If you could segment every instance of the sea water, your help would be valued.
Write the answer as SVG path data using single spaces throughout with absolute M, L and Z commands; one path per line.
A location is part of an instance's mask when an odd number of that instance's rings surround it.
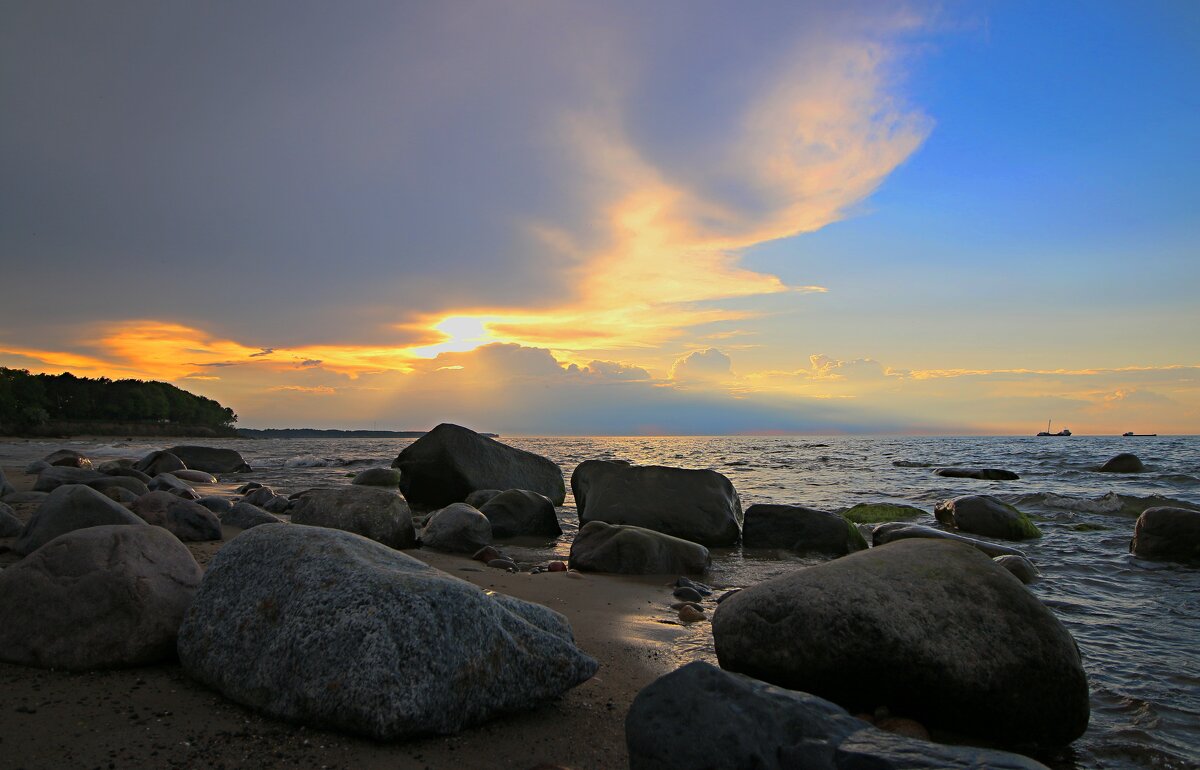
M 1200 768 L 1200 568 L 1141 561 L 1128 554 L 1136 515 L 1149 506 L 1180 504 L 1200 507 L 1200 437 L 803 437 L 503 437 L 501 441 L 555 459 L 567 477 L 585 459 L 625 459 L 638 463 L 714 469 L 731 479 L 744 505 L 780 502 L 836 511 L 861 502 L 892 501 L 931 510 L 936 502 L 961 494 L 992 494 L 1034 516 L 1045 537 L 1017 544 L 1039 568 L 1043 577 L 1029 588 L 1051 608 L 1078 641 L 1089 680 L 1093 710 L 1088 732 L 1067 750 L 1041 760 L 1062 768 Z M 255 470 L 243 476 L 288 493 L 319 485 L 345 484 L 356 471 L 389 464 L 410 439 L 272 439 L 204 441 L 239 450 Z M 705 581 L 721 589 L 742 587 L 819 562 L 819 558 L 728 548 L 713 549 L 714 565 Z M 570 495 L 559 512 L 564 535 L 553 543 L 524 543 L 504 548 L 525 564 L 566 557 L 579 521 Z M 96 458 L 137 457 L 171 442 L 140 439 L 120 442 L 44 442 L 45 452 L 66 445 Z M 1018 481 L 989 481 L 938 477 L 932 470 L 943 465 L 1005 468 L 1021 475 Z M 679 658 L 715 660 L 707 624 L 695 624 L 677 645 Z M 1108 474 L 1095 471 L 1106 459 L 1120 452 L 1135 452 L 1147 467 L 1143 474 Z M 38 443 L 0 446 L 0 458 L 40 456 Z

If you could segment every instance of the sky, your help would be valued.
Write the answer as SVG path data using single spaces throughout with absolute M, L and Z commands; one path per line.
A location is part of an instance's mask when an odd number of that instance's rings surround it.
M 422 429 L 447 421 L 506 434 L 1030 434 L 1052 423 L 1081 434 L 1200 432 L 1200 4 L 1192 2 L 633 2 L 458 0 L 451 2 L 28 2 L 0 3 L 0 365 L 43 372 L 167 381 L 234 408 L 243 427 Z

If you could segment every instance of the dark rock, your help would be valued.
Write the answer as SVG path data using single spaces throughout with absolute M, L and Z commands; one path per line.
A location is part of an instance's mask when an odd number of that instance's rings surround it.
M 49 497 L 49 493 L 38 491 L 26 491 L 22 492 L 15 492 L 4 496 L 4 502 L 12 504 L 29 503 L 40 503 Z
M 555 505 L 561 505 L 566 497 L 561 469 L 552 461 L 539 455 L 511 447 L 470 430 L 453 424 L 442 423 L 403 450 L 391 465 L 402 472 L 400 488 L 404 496 L 411 504 L 425 508 L 439 508 L 464 500 L 473 491 L 484 489 L 527 489 L 548 496 Z
M 865 549 L 869 546 L 854 524 L 837 514 L 799 506 L 785 505 L 755 504 L 746 509 L 742 534 L 743 546 L 787 549 L 797 553 L 815 552 L 837 556 Z
M 1099 469 L 1100 472 L 1121 473 L 1139 473 L 1145 470 L 1144 464 L 1137 456 L 1131 453 L 1122 453 L 1113 457 L 1104 463 Z
M 1041 538 L 1041 532 L 1026 515 L 1014 507 L 988 495 L 959 496 L 935 505 L 934 514 L 939 522 L 951 528 L 978 535 L 1010 540 Z
M 498 489 L 484 489 L 471 492 L 464 501 L 469 505 L 477 509 L 481 509 L 483 505 L 503 491 Z
M 116 502 L 94 489 L 81 485 L 64 485 L 58 487 L 42 502 L 11 547 L 13 551 L 21 555 L 28 555 L 60 535 L 79 529 L 104 525 L 145 525 L 144 521 Z
M 344 487 L 306 490 L 297 497 L 292 512 L 291 523 L 336 529 L 355 533 L 397 549 L 414 547 L 417 541 L 410 510 L 404 499 L 394 492 L 374 487 Z
M 420 539 L 423 546 L 456 553 L 475 553 L 492 541 L 492 527 L 487 518 L 479 511 L 463 503 L 455 503 L 434 513 L 426 523 L 420 534 Z
M 16 493 L 16 489 L 7 480 L 2 469 L 0 469 L 0 498 L 3 498 L 9 495 Z
M 153 477 L 148 487 L 152 491 L 165 491 L 185 500 L 194 500 L 199 499 L 200 495 L 186 483 L 170 473 L 161 473 Z
M 70 467 L 92 469 L 93 465 L 91 460 L 77 451 L 66 449 L 60 449 L 46 456 L 43 460 L 52 466 Z
M 581 524 L 597 521 L 613 524 L 626 524 L 653 530 L 707 546 L 730 545 L 739 541 L 742 514 L 740 500 L 730 480 L 713 470 L 693 470 L 660 466 L 635 466 L 621 461 L 589 460 L 580 464 L 572 474 L 571 481 Z
M 1009 745 L 1055 746 L 1068 743 L 1083 734 L 1089 719 L 1088 686 L 1074 639 L 1052 613 L 1008 571 L 969 546 L 937 540 L 910 539 L 833 560 L 748 587 L 719 605 L 712 622 L 715 647 L 721 667 L 827 698 L 852 711 L 872 711 L 881 704 L 930 726 Z
M 165 521 L 166 511 L 171 504 L 180 500 L 177 496 L 165 491 L 158 490 L 148 492 L 135 500 L 130 506 L 131 511 L 148 523 L 160 525 Z
M 952 540 L 972 546 L 992 558 L 1000 556 L 1010 555 L 1024 557 L 1024 553 L 1014 548 L 984 541 L 920 525 L 897 522 L 877 526 L 872 532 L 873 544 L 878 546 L 904 539 L 918 538 Z
M 247 482 L 238 488 L 236 492 L 243 495 L 253 490 L 261 488 L 265 485 L 258 482 Z
M 218 481 L 213 475 L 207 472 L 193 469 L 181 469 L 170 473 L 170 474 L 183 481 L 192 483 L 209 484 L 214 484 Z
M 144 665 L 173 658 L 178 628 L 203 574 L 186 547 L 164 530 L 147 526 L 93 526 L 58 536 L 19 563 L 0 573 L 0 659 L 23 665 L 76 670 Z
M 243 529 L 248 529 L 265 524 L 274 524 L 281 523 L 277 517 L 256 506 L 242 501 L 232 506 L 231 510 L 220 516 L 222 524 Z
M 251 467 L 246 463 L 240 453 L 232 449 L 185 445 L 172 447 L 167 451 L 180 459 L 188 468 L 202 471 L 212 474 L 235 473 L 250 471 Z
M 859 503 L 841 512 L 842 516 L 851 522 L 860 523 L 877 523 L 892 522 L 912 519 L 927 514 L 923 509 L 908 505 L 883 502 L 876 503 Z
M 198 498 L 195 502 L 203 506 L 221 518 L 232 510 L 233 506 L 233 502 L 226 498 L 213 495 Z
M 125 487 L 117 486 L 109 486 L 99 491 L 106 496 L 118 503 L 127 506 L 137 500 L 139 495 L 133 491 Z
M 1130 547 L 1131 552 L 1139 558 L 1155 561 L 1164 561 L 1188 564 L 1200 564 L 1200 512 L 1176 507 L 1160 506 L 1147 509 L 1138 517 Z
M 50 492 L 63 485 L 85 484 L 90 481 L 107 477 L 95 471 L 88 469 L 63 466 L 49 466 L 38 474 L 33 486 L 33 491 Z
M 150 453 L 135 463 L 134 468 L 152 477 L 165 473 L 169 473 L 173 471 L 186 469 L 187 465 L 177 456 L 169 452 L 160 450 Z
M 471 559 L 486 563 L 499 558 L 503 558 L 501 552 L 494 547 L 489 545 L 481 548 L 472 555 Z
M 0 538 L 16 537 L 20 534 L 24 526 L 11 507 L 5 503 L 0 502 Z
M 51 467 L 50 464 L 42 460 L 35 460 L 26 465 L 23 472 L 27 475 L 33 475 L 38 474 Z
M 713 589 L 709 586 L 703 583 L 691 579 L 685 576 L 679 576 L 676 581 L 676 587 L 687 587 L 694 590 L 702 596 L 706 597 L 713 594 Z
M 285 514 L 292 506 L 293 502 L 289 497 L 282 495 L 276 495 L 262 505 L 263 509 L 274 514 Z
M 674 589 L 673 596 L 686 602 L 690 602 L 697 603 L 702 601 L 702 596 L 696 589 L 686 586 L 682 586 Z
M 124 475 L 120 473 L 114 473 L 114 471 L 122 471 L 133 470 L 136 462 L 134 459 L 118 459 L 108 460 L 96 467 L 96 470 L 107 475 Z
M 144 484 L 148 485 L 152 479 L 152 477 L 131 467 L 118 466 L 104 467 L 110 465 L 106 463 L 105 466 L 101 466 L 99 472 L 107 476 L 114 477 L 127 477 L 136 479 Z
M 198 542 L 218 540 L 222 538 L 219 519 L 212 511 L 196 502 L 182 499 L 166 491 L 157 490 L 138 497 L 131 505 L 132 510 L 147 523 L 165 528 L 184 542 Z
M 271 500 L 276 496 L 276 492 L 270 487 L 259 485 L 245 492 L 243 496 L 242 501 L 261 507 Z
M 487 567 L 509 570 L 516 570 L 517 566 L 515 562 L 505 558 L 498 558 L 487 562 Z
M 710 560 L 708 549 L 701 545 L 651 530 L 627 525 L 612 525 L 599 521 L 592 521 L 582 527 L 576 535 L 570 551 L 569 564 L 571 568 L 586 571 L 628 574 L 655 574 L 702 573 L 709 567 Z
M 1009 571 L 1023 583 L 1028 584 L 1035 582 L 1039 578 L 1040 573 L 1036 566 L 1027 557 L 1014 555 L 1002 555 L 992 558 L 995 562 Z
M 507 538 L 521 536 L 540 536 L 554 538 L 563 534 L 553 504 L 546 496 L 527 490 L 511 489 L 494 496 L 479 510 L 491 522 L 493 538 Z
M 1018 755 L 963 746 L 944 746 L 884 732 L 856 718 L 837 705 L 807 693 L 788 690 L 720 669 L 703 662 L 692 662 L 658 679 L 638 692 L 626 717 L 625 728 L 630 770 L 676 770 L 680 768 L 737 768 L 762 770 L 933 770 L 941 768 L 993 768 L 997 770 L 1045 770 L 1044 766 Z
M 552 572 L 566 572 L 568 568 L 566 563 L 559 561 L 551 561 L 547 567 L 547 571 Z
M 507 711 L 526 711 L 589 679 L 599 664 L 576 649 L 567 619 L 544 607 L 482 590 L 381 545 L 346 532 L 293 525 L 269 525 L 245 532 L 225 545 L 214 558 L 180 629 L 178 649 L 186 673 L 239 703 L 286 720 L 390 741 L 428 733 L 448 734 Z
M 87 486 L 102 492 L 110 488 L 116 487 L 120 487 L 132 492 L 136 497 L 149 492 L 148 486 L 135 478 L 124 476 L 103 476 L 103 477 L 86 482 Z
M 946 467 L 937 469 L 934 474 L 942 477 L 979 479 L 984 480 L 1016 480 L 1020 478 L 1017 473 L 1003 469 L 985 468 Z
M 371 468 L 359 472 L 353 479 L 351 483 L 357 485 L 386 487 L 393 489 L 399 487 L 401 473 L 393 468 Z
M 703 610 L 691 604 L 686 604 L 678 610 L 678 617 L 682 622 L 687 623 L 699 622 L 707 618 Z

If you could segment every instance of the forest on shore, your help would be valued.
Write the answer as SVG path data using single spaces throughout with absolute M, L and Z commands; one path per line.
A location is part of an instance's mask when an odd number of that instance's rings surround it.
M 68 372 L 57 374 L 31 374 L 28 370 L 0 367 L 0 435 L 21 436 L 55 436 L 89 434 L 118 435 L 207 436 L 236 436 L 234 425 L 238 419 L 233 410 L 209 398 L 196 395 L 165 382 L 78 377 Z

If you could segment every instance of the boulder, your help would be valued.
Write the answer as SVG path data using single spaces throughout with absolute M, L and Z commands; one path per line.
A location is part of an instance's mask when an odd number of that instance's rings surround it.
M 29 503 L 40 503 L 49 497 L 49 493 L 38 491 L 25 491 L 21 492 L 14 492 L 3 496 L 3 501 L 10 504 Z
M 121 477 L 128 477 L 136 479 L 148 485 L 152 479 L 152 477 L 131 467 L 118 466 L 110 467 L 106 469 L 102 466 L 98 471 L 106 476 Z
M 857 523 L 877 523 L 892 522 L 912 519 L 926 515 L 925 511 L 914 506 L 884 502 L 875 503 L 859 503 L 841 512 L 842 516 L 848 520 Z
M 1053 614 L 1008 571 L 966 544 L 911 538 L 817 565 L 748 587 L 718 604 L 712 624 L 716 652 L 722 668 L 832 700 L 850 711 L 872 713 L 881 705 L 934 729 L 943 729 L 1007 745 L 1053 746 L 1066 744 L 1083 734 L 1089 719 L 1089 690 L 1075 641 Z
M 348 486 L 344 487 L 309 489 L 295 498 L 291 523 L 336 529 L 355 533 L 397 549 L 414 547 L 417 543 L 410 510 L 403 498 L 394 492 L 378 488 Z
M 993 561 L 1006 569 L 1019 579 L 1022 583 L 1027 584 L 1033 583 L 1040 577 L 1040 573 L 1036 566 L 1027 557 L 1014 555 L 1003 555 L 993 557 Z
M 119 487 L 134 493 L 135 497 L 149 492 L 148 486 L 135 478 L 124 476 L 104 476 L 87 482 L 87 486 L 102 492 L 110 488 Z
M 134 468 L 152 477 L 157 475 L 187 468 L 186 464 L 178 457 L 170 452 L 160 450 L 148 454 L 135 463 Z
M 742 515 L 740 500 L 731 482 L 723 475 L 711 470 L 694 470 L 660 466 L 635 466 L 619 461 L 589 460 L 580 464 L 572 474 L 571 481 L 581 525 L 595 520 L 611 524 L 626 524 L 654 530 L 707 546 L 733 545 L 739 540 Z
M 393 468 L 369 468 L 358 473 L 350 483 L 357 485 L 386 487 L 393 489 L 398 488 L 400 482 L 401 472 Z
M 225 514 L 231 511 L 233 507 L 233 502 L 226 498 L 214 495 L 198 498 L 195 502 L 203 506 L 215 514 L 220 518 Z
M 83 485 L 64 485 L 58 487 L 42 502 L 11 547 L 13 551 L 21 555 L 28 555 L 60 535 L 79 529 L 104 525 L 145 525 L 144 521 L 124 507 L 98 491 Z
M 481 509 L 483 505 L 503 491 L 498 489 L 485 489 L 481 490 L 475 490 L 468 495 L 464 502 L 469 505 L 477 509 Z
M 75 530 L 57 537 L 14 566 L 0 572 L 0 659 L 21 665 L 77 670 L 145 665 L 173 658 L 178 628 L 200 582 L 203 572 L 186 547 L 168 533 L 156 527 L 107 525 Z
M 919 538 L 951 540 L 972 546 L 992 558 L 1008 555 L 1023 557 L 1024 553 L 1014 548 L 971 538 L 930 527 L 914 524 L 897 522 L 883 524 L 874 528 L 872 535 L 873 545 L 878 546 L 904 539 Z
M 100 490 L 104 495 L 117 502 L 126 506 L 137 500 L 139 495 L 133 491 L 125 487 L 117 486 L 109 486 Z
M 935 475 L 954 478 L 968 478 L 986 480 L 1016 480 L 1020 478 L 1017 473 L 1003 469 L 983 468 L 948 467 L 935 470 Z
M 460 426 L 444 422 L 402 450 L 391 466 L 401 471 L 400 489 L 409 503 L 424 508 L 439 508 L 464 500 L 471 492 L 482 489 L 526 489 L 546 495 L 556 505 L 561 505 L 565 498 L 565 487 L 561 470 L 554 462 L 545 457 L 509 446 Z
M 754 504 L 745 511 L 742 537 L 744 547 L 781 548 L 800 553 L 815 552 L 836 556 L 866 549 L 868 545 L 856 526 L 840 515 L 801 506 L 764 504 Z
M 168 492 L 157 490 L 141 496 L 131 504 L 131 509 L 147 523 L 165 528 L 184 542 L 202 542 L 222 539 L 220 521 L 212 511 L 196 502 L 182 499 Z
M 5 503 L 0 502 L 0 538 L 16 537 L 20 534 L 24 526 L 11 507 Z
M 7 479 L 2 469 L 0 469 L 0 498 L 16 493 L 16 489 Z
M 934 510 L 935 516 L 939 522 L 951 528 L 974 534 L 1001 539 L 1018 540 L 1040 538 L 1041 532 L 1026 515 L 1014 507 L 988 495 L 970 495 L 953 498 L 937 504 Z
M 213 484 L 217 483 L 217 479 L 210 473 L 198 470 L 190 469 L 182 469 L 171 472 L 171 475 L 185 482 L 204 484 Z
M 201 497 L 193 488 L 173 474 L 164 472 L 154 476 L 147 486 L 151 491 L 165 491 L 186 500 L 195 500 Z
M 261 507 L 267 511 L 276 514 L 284 514 L 292 507 L 293 502 L 289 497 L 282 495 L 276 495 L 263 503 Z
M 506 538 L 529 535 L 556 538 L 562 534 L 554 505 L 546 496 L 528 490 L 512 489 L 491 497 L 479 510 L 490 521 L 493 538 Z
M 260 485 L 244 492 L 242 500 L 243 501 L 260 507 L 277 496 L 272 488 Z
M 34 475 L 39 474 L 46 469 L 51 467 L 50 464 L 42 460 L 35 460 L 26 465 L 23 472 L 27 475 Z
M 343 730 L 383 741 L 426 734 L 449 734 L 504 712 L 528 710 L 587 680 L 597 671 L 598 662 L 576 649 L 567 619 L 548 608 L 485 591 L 367 539 L 342 531 L 293 525 L 273 525 L 254 528 L 229 541 L 215 556 L 179 631 L 178 653 L 186 673 L 235 701 L 272 716 L 325 729 Z
M 492 542 L 493 531 L 490 522 L 481 512 L 463 503 L 455 503 L 436 512 L 429 518 L 421 532 L 420 537 L 423 546 L 445 551 L 461 553 L 474 553 Z
M 1042 764 L 1015 754 L 963 746 L 946 746 L 884 732 L 853 716 L 834 703 L 806 693 L 788 690 L 695 661 L 663 676 L 638 692 L 624 721 L 630 770 L 675 770 L 679 768 L 753 768 L 757 770 L 937 770 L 941 768 L 993 768 L 997 770 L 1046 770 Z
M 108 460 L 96 467 L 96 470 L 107 475 L 123 475 L 119 473 L 114 473 L 114 471 L 120 471 L 133 470 L 136 460 L 120 458 L 118 459 Z
M 48 466 L 39 473 L 33 485 L 33 491 L 50 492 L 63 485 L 85 484 L 90 481 L 106 477 L 95 470 L 65 466 Z
M 222 524 L 243 529 L 248 529 L 265 524 L 276 524 L 281 523 L 279 519 L 273 515 L 258 507 L 243 501 L 232 506 L 231 510 L 220 515 Z
M 611 525 L 601 521 L 592 521 L 580 528 L 572 544 L 569 557 L 569 567 L 583 571 L 629 574 L 656 574 L 703 573 L 711 563 L 708 549 L 701 545 L 652 530 L 629 525 Z
M 77 451 L 66 449 L 59 449 L 42 459 L 47 463 L 52 466 L 70 467 L 92 469 L 93 465 L 91 460 Z
M 1131 552 L 1139 558 L 1155 561 L 1166 561 L 1187 564 L 1200 564 L 1200 511 L 1166 506 L 1159 506 L 1145 510 L 1139 517 L 1135 525 L 1134 536 L 1130 545 Z
M 1113 457 L 1107 461 L 1099 468 L 1099 472 L 1120 473 L 1139 473 L 1145 470 L 1144 464 L 1137 456 L 1131 453 L 1122 453 Z
M 202 471 L 212 474 L 235 473 L 250 471 L 251 467 L 247 464 L 238 451 L 232 449 L 185 445 L 171 447 L 167 451 L 180 459 L 188 468 Z

